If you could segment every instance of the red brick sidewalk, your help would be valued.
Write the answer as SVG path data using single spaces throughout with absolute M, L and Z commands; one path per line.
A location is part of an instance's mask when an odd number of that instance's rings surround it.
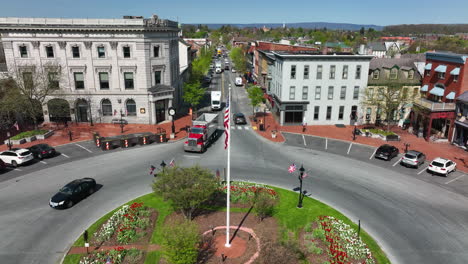
M 343 128 L 340 128 L 333 125 L 307 126 L 305 132 L 302 132 L 303 126 L 280 126 L 269 113 L 266 117 L 267 131 L 264 132 L 256 130 L 258 134 L 272 141 L 277 142 L 285 141 L 277 138 L 273 140 L 271 136 L 271 130 L 275 129 L 282 132 L 288 132 L 304 134 L 336 139 L 359 143 L 376 147 L 387 143 L 395 146 L 399 148 L 401 153 L 405 151 L 405 143 L 410 143 L 409 150 L 417 150 L 426 154 L 428 160 L 432 160 L 437 157 L 447 158 L 456 162 L 458 170 L 468 172 L 468 152 L 447 142 L 436 143 L 427 141 L 422 138 L 419 138 L 398 127 L 392 127 L 391 130 L 400 136 L 401 140 L 398 142 L 387 142 L 379 139 L 357 136 L 355 141 L 353 141 L 352 132 L 355 126 L 347 126 Z M 258 124 L 252 122 L 252 126 L 258 126 L 263 117 L 258 118 Z
M 93 247 L 89 247 L 89 251 L 90 253 L 94 251 L 107 251 L 119 248 L 128 249 L 138 249 L 144 251 L 150 252 L 151 251 L 158 251 L 160 248 L 160 246 L 155 244 L 150 244 L 152 245 L 129 245 L 109 246 Z M 68 251 L 67 255 L 74 254 L 86 254 L 87 252 L 86 247 L 73 247 Z
M 97 132 L 104 137 L 120 135 L 121 129 L 119 124 L 105 124 L 99 123 L 92 126 L 87 123 L 71 124 L 65 129 L 62 124 L 58 127 L 54 124 L 48 124 L 44 124 L 42 129 L 47 129 L 54 130 L 54 135 L 44 140 L 39 140 L 18 145 L 14 145 L 13 147 L 26 148 L 34 144 L 45 143 L 52 146 L 56 146 L 74 142 L 84 141 L 92 139 L 93 132 Z M 168 121 L 167 123 L 155 125 L 135 124 L 131 124 L 125 125 L 123 134 L 139 133 L 144 132 L 149 132 L 156 133 L 158 128 L 163 128 L 166 132 L 168 140 L 170 135 L 172 123 Z M 187 134 L 185 130 L 186 126 L 191 125 L 191 117 L 188 115 L 175 120 L 175 138 L 169 141 L 174 141 L 186 137 Z M 4 145 L 0 145 L 0 151 L 6 150 L 8 146 Z M 73 141 L 70 141 L 68 131 L 72 131 L 72 137 Z

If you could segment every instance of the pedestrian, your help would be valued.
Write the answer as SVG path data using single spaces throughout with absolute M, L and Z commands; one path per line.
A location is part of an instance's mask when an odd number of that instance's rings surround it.
M 305 122 L 303 122 L 302 127 L 303 125 L 302 130 L 302 132 L 305 132 L 306 130 L 307 123 Z

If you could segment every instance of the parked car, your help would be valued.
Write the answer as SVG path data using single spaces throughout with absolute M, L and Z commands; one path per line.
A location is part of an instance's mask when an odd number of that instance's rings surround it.
M 375 154 L 375 158 L 379 158 L 384 159 L 388 161 L 397 156 L 398 156 L 399 152 L 399 149 L 396 147 L 391 145 L 385 144 L 378 148 Z
M 0 171 L 3 170 L 5 170 L 7 166 L 0 158 Z
M 425 162 L 426 158 L 425 154 L 422 153 L 418 151 L 413 150 L 409 150 L 402 158 L 400 164 L 406 167 L 414 167 L 418 168 Z
M 47 144 L 37 144 L 28 148 L 31 152 L 35 158 L 42 159 L 48 157 L 52 157 L 56 155 L 56 151 L 55 148 L 52 147 Z
M 440 174 L 446 176 L 451 172 L 455 172 L 456 170 L 456 163 L 448 159 L 437 157 L 430 163 L 427 169 L 428 172 L 432 174 Z
M 203 81 L 204 84 L 210 84 L 212 81 L 212 77 L 208 75 L 209 76 L 204 76 Z
M 49 203 L 50 207 L 55 208 L 70 208 L 76 203 L 80 201 L 90 195 L 96 191 L 96 181 L 91 178 L 81 178 L 83 179 L 78 179 L 71 182 L 67 184 L 62 188 L 50 199 Z
M 246 119 L 243 113 L 237 113 L 235 114 L 234 115 L 234 120 L 235 124 L 247 124 Z
M 22 149 L 16 148 L 11 150 L 5 151 L 0 153 L 0 159 L 7 164 L 16 167 L 20 165 L 24 164 L 34 159 L 34 158 L 31 152 L 27 149 Z
M 232 73 L 236 73 L 236 69 L 234 68 L 232 68 L 231 71 Z

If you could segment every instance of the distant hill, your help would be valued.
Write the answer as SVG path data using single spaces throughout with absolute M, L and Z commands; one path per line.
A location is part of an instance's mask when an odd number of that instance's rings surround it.
M 464 33 L 468 33 L 468 24 L 404 24 L 400 25 L 390 25 L 384 27 L 384 32 L 395 35 L 424 34 L 447 34 Z
M 326 28 L 332 30 L 350 30 L 355 31 L 360 30 L 363 26 L 365 29 L 372 28 L 379 31 L 383 29 L 383 26 L 375 25 L 371 25 L 343 23 L 314 22 L 304 22 L 300 23 L 286 23 L 286 27 L 295 28 L 301 27 L 305 29 L 312 29 L 316 28 L 319 29 Z M 224 25 L 228 25 L 240 28 L 253 27 L 260 28 L 264 26 L 270 28 L 275 28 L 284 26 L 282 23 L 252 23 L 250 24 L 202 24 L 208 26 L 208 28 L 213 29 L 218 29 Z M 197 24 L 190 24 L 193 25 L 199 25 Z

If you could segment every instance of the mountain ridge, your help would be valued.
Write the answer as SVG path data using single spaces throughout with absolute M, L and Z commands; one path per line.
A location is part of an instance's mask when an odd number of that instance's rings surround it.
M 285 23 L 285 27 L 296 28 L 301 27 L 305 29 L 321 29 L 326 28 L 332 30 L 359 30 L 363 27 L 366 29 L 371 28 L 381 31 L 385 27 L 383 26 L 371 24 L 361 24 L 345 23 L 323 22 L 299 22 L 297 23 Z M 248 23 L 244 24 L 238 23 L 188 23 L 185 25 L 199 25 L 199 24 L 208 26 L 208 28 L 213 29 L 218 29 L 224 25 L 234 26 L 240 28 L 255 27 L 260 28 L 264 26 L 268 28 L 275 28 L 282 27 L 284 23 Z

